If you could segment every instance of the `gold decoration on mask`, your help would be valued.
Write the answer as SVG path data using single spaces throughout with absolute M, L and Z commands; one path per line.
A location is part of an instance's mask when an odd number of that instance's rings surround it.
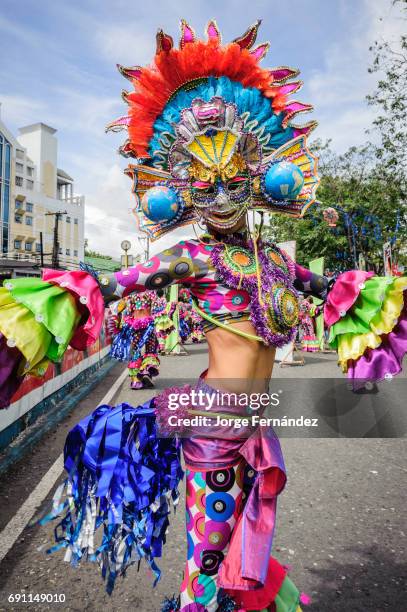
M 247 166 L 245 161 L 241 154 L 235 152 L 229 162 L 225 164 L 221 163 L 217 165 L 213 164 L 209 168 L 196 159 L 193 159 L 189 168 L 189 172 L 191 179 L 199 180 L 203 182 L 207 182 L 214 183 L 218 177 L 224 182 L 225 182 L 233 178 L 238 174 L 247 171 Z
M 184 190 L 182 192 L 182 197 L 184 202 L 187 207 L 191 207 L 192 205 L 192 199 L 190 191 Z
M 261 181 L 259 176 L 258 176 L 253 179 L 252 184 L 253 193 L 258 194 L 261 192 Z

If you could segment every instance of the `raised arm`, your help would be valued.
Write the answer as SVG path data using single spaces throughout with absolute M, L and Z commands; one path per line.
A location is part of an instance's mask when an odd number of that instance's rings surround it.
M 103 323 L 105 304 L 135 292 L 141 292 L 147 289 L 157 289 L 182 281 L 192 282 L 195 276 L 190 243 L 184 241 L 152 257 L 149 261 L 122 272 L 107 275 L 81 270 L 68 271 L 43 269 L 42 279 L 20 278 L 6 280 L 0 290 L 0 350 L 10 367 L 4 381 L 0 383 L 0 408 L 8 405 L 17 385 L 8 381 L 21 381 L 26 373 L 42 375 L 46 372 L 49 362 L 61 360 L 68 345 L 78 350 L 83 350 L 97 340 Z
M 178 282 L 191 282 L 194 276 L 194 269 L 192 259 L 187 242 L 181 241 L 180 243 L 153 256 L 147 262 L 138 264 L 131 268 L 111 274 L 98 274 L 98 279 L 104 299 L 108 302 L 138 292 L 161 289 Z
M 295 273 L 294 288 L 308 296 L 310 295 L 325 301 L 331 283 L 327 277 L 316 274 L 296 263 L 295 264 Z

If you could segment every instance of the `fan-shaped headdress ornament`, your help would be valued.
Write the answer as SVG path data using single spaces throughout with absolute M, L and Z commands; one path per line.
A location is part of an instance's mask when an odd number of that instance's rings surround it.
M 231 203 L 227 211 L 219 205 L 219 216 L 234 222 L 238 211 L 250 209 L 281 212 L 300 217 L 315 199 L 315 193 L 318 183 L 316 159 L 307 148 L 306 135 L 317 126 L 315 120 L 300 126 L 291 122 L 300 113 L 312 110 L 312 106 L 288 98 L 303 85 L 294 79 L 298 74 L 297 70 L 285 66 L 272 69 L 264 69 L 258 64 L 268 51 L 268 42 L 254 47 L 260 20 L 233 42 L 223 45 L 217 24 L 211 20 L 206 29 L 207 41 L 197 39 L 194 30 L 182 20 L 179 49 L 174 47 L 173 39 L 160 29 L 157 35 L 157 49 L 153 63 L 146 67 L 117 68 L 134 85 L 134 91 L 124 91 L 122 96 L 128 105 L 128 114 L 112 122 L 106 129 L 116 131 L 127 129 L 129 137 L 119 151 L 124 155 L 138 160 L 125 170 L 132 179 L 137 205 L 135 210 L 142 229 L 154 239 L 166 232 L 199 219 L 214 202 L 221 202 L 225 188 Z

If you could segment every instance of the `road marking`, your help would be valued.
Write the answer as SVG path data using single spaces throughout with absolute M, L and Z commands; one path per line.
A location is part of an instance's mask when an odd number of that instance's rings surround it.
M 43 477 L 29 496 L 6 526 L 0 533 L 0 563 L 12 547 L 43 501 L 55 484 L 63 470 L 63 453 L 62 453 Z M 102 399 L 99 405 L 110 403 L 128 375 L 126 368 L 111 388 Z

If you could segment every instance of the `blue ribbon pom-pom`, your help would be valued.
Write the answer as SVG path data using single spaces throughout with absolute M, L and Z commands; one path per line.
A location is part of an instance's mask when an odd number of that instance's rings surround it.
M 117 576 L 123 575 L 128 567 L 144 558 L 155 575 L 155 584 L 162 574 L 154 559 L 161 556 L 168 526 L 171 503 L 175 507 L 179 500 L 178 485 L 183 476 L 180 460 L 180 448 L 178 440 L 159 437 L 153 399 L 143 405 L 135 408 L 125 403 L 115 407 L 106 405 L 100 406 L 71 430 L 65 444 L 65 468 L 69 477 L 58 489 L 54 497 L 52 511 L 41 523 L 63 516 L 55 530 L 56 545 L 47 552 L 52 552 L 60 548 L 67 548 L 67 557 L 75 566 L 83 559 L 98 562 L 101 566 L 107 592 L 112 593 Z M 95 537 L 99 532 L 103 535 L 98 546 L 94 543 Z

